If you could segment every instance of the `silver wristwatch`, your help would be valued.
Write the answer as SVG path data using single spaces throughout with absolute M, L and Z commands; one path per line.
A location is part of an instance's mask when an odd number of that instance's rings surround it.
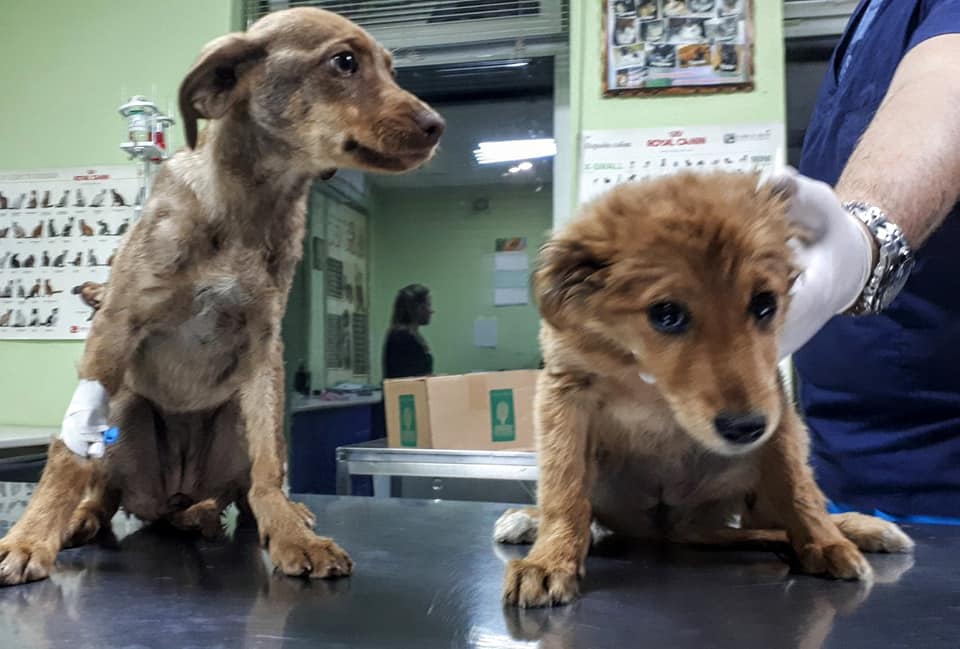
M 913 253 L 900 227 L 888 220 L 885 213 L 875 206 L 864 202 L 847 202 L 842 205 L 849 213 L 859 219 L 869 229 L 877 244 L 877 260 L 865 287 L 860 296 L 847 312 L 851 315 L 869 315 L 881 312 L 893 301 L 903 288 L 915 264 Z

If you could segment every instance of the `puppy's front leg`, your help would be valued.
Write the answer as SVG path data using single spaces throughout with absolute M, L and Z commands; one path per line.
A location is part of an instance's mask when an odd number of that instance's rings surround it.
M 285 446 L 282 429 L 284 379 L 280 343 L 274 342 L 270 354 L 270 360 L 241 391 L 241 407 L 244 418 L 251 463 L 251 483 L 248 500 L 258 526 L 261 541 L 268 549 L 274 565 L 287 575 L 323 578 L 345 576 L 352 572 L 353 563 L 347 554 L 330 539 L 316 535 L 307 526 L 313 517 L 306 517 L 302 505 L 290 501 L 282 491 L 285 472 Z
M 578 579 L 584 574 L 584 561 L 589 547 L 591 511 L 589 494 L 594 468 L 589 457 L 588 418 L 594 405 L 584 393 L 583 384 L 577 377 L 543 374 L 539 380 L 536 403 L 536 421 L 540 474 L 538 488 L 538 500 L 541 520 L 537 540 L 526 558 L 513 561 L 508 566 L 504 591 L 505 602 L 523 607 L 535 607 L 568 603 L 578 594 Z
M 79 457 L 69 450 L 61 440 L 55 440 L 49 447 L 48 459 L 38 486 L 22 516 L 4 538 L 0 540 L 0 585 L 14 585 L 46 578 L 51 572 L 57 554 L 72 531 L 71 520 L 89 485 L 102 470 L 102 461 Z
M 813 473 L 808 463 L 808 431 L 789 403 L 785 403 L 783 417 L 780 428 L 762 450 L 764 454 L 755 510 L 758 519 L 771 522 L 784 528 L 804 571 L 810 574 L 824 574 L 843 579 L 871 579 L 872 569 L 855 544 L 844 535 L 826 510 L 825 498 L 814 480 Z
M 117 394 L 123 384 L 124 376 L 137 349 L 147 332 L 146 319 L 144 324 L 134 323 L 124 313 L 129 310 L 124 304 L 117 308 L 112 304 L 107 304 L 99 313 L 97 318 L 93 321 L 79 366 L 80 378 L 98 381 L 112 397 Z

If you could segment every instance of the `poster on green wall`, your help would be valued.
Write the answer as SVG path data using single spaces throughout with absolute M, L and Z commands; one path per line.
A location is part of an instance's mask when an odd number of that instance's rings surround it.
M 769 172 L 785 163 L 785 131 L 783 123 L 734 124 L 584 131 L 582 138 L 581 165 L 579 176 L 579 199 L 581 203 L 588 201 L 621 183 L 643 181 L 683 171 L 698 172 L 724 171 L 738 173 Z
M 43 340 L 85 339 L 89 331 L 94 310 L 83 301 L 86 286 L 107 281 L 114 255 L 135 217 L 136 207 L 142 200 L 142 169 L 138 166 L 113 166 L 109 167 L 0 171 L 0 339 Z
M 330 203 L 325 216 L 325 275 L 324 302 L 325 308 L 324 343 L 327 387 L 342 383 L 367 383 L 370 373 L 368 271 L 368 232 L 366 215 L 344 204 Z
M 753 48 L 755 31 L 751 0 L 604 0 L 602 54 L 604 62 L 603 96 L 702 93 L 753 89 Z

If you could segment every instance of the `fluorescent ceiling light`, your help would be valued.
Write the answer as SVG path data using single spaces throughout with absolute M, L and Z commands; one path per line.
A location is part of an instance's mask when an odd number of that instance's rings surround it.
M 496 71 L 502 69 L 522 68 L 529 66 L 529 61 L 516 61 L 518 62 L 500 63 L 493 63 L 481 65 L 452 67 L 439 69 L 437 72 L 443 74 L 482 71 L 480 72 L 491 71 Z
M 480 142 L 474 152 L 475 159 L 480 164 L 488 164 L 508 162 L 523 161 L 532 159 L 550 157 L 556 155 L 556 141 L 552 138 Z
M 516 165 L 509 168 L 508 171 L 510 174 L 514 174 L 518 173 L 522 171 L 528 171 L 533 168 L 533 164 L 528 161 L 524 161 Z

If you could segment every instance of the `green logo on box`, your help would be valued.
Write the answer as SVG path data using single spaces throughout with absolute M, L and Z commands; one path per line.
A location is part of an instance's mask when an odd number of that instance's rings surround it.
M 415 399 L 414 395 L 399 395 L 399 409 L 400 437 L 401 445 L 405 447 L 417 447 L 417 423 Z
M 513 390 L 508 389 L 490 391 L 491 430 L 493 442 L 502 442 L 515 441 L 516 437 L 515 412 Z

